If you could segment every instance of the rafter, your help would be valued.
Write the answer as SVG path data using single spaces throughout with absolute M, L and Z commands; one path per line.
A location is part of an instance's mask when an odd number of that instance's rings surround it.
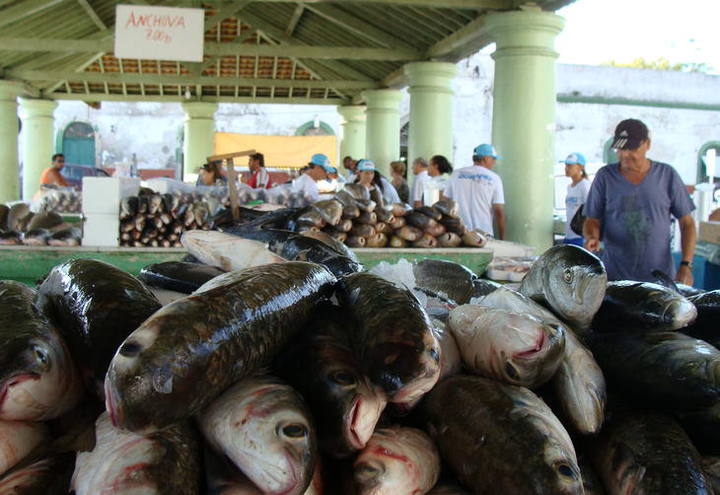
M 101 30 L 107 29 L 107 25 L 102 21 L 96 12 L 93 8 L 89 3 L 88 0 L 77 0 L 77 1 L 96 25 Z
M 485 21 L 484 17 L 479 17 L 464 26 L 450 35 L 436 43 L 427 50 L 426 55 L 428 58 L 449 59 L 458 59 L 463 58 L 460 54 L 469 54 L 492 42 L 484 29 Z
M 28 0 L 19 2 L 10 7 L 0 10 L 0 28 L 5 26 L 34 15 L 44 10 L 54 6 L 64 1 L 65 0 Z
M 354 34 L 377 44 L 384 45 L 391 48 L 399 47 L 406 48 L 414 48 L 411 44 L 388 33 L 365 21 L 361 18 L 348 13 L 341 9 L 330 5 L 308 4 L 307 9 L 340 26 Z
M 253 1 L 251 0 L 234 1 L 229 5 L 222 8 L 215 14 L 209 17 L 205 21 L 205 31 L 210 30 L 215 25 L 230 17 L 234 16 Z
M 355 4 L 380 4 L 402 6 L 424 7 L 458 9 L 473 9 L 477 10 L 492 9 L 507 9 L 511 8 L 512 0 L 351 0 Z M 308 0 L 314 4 L 331 3 L 343 3 L 336 0 Z M 262 0 L 268 2 L 277 2 L 288 3 L 288 0 Z M 298 3 L 303 0 L 297 0 Z
M 157 74 L 81 72 L 63 71 L 45 71 L 11 70 L 6 72 L 6 78 L 24 81 L 62 81 L 100 83 L 108 82 L 130 84 L 148 84 L 191 85 L 210 86 L 214 85 L 229 86 L 235 85 L 240 86 L 316 88 L 360 89 L 377 88 L 379 84 L 372 81 L 334 80 L 303 80 L 246 78 L 228 77 L 212 77 L 208 76 L 196 77 L 183 75 Z
M 184 102 L 189 100 L 183 95 L 148 95 L 144 96 L 139 94 L 135 95 L 131 94 L 126 95 L 118 94 L 92 93 L 88 94 L 84 93 L 80 94 L 76 93 L 55 92 L 44 94 L 45 98 L 61 100 L 76 100 L 89 102 L 102 101 L 121 101 L 125 102 L 140 101 L 144 102 L 150 100 L 158 102 Z M 264 97 L 255 98 L 251 97 L 217 96 L 211 96 L 203 95 L 202 102 L 261 104 L 265 103 L 270 104 L 276 103 L 312 105 L 343 105 L 349 103 L 349 99 L 337 98 L 277 97 L 272 98 Z
M 295 9 L 286 28 L 285 33 L 287 36 L 291 36 L 295 30 L 305 9 L 304 4 L 300 3 Z

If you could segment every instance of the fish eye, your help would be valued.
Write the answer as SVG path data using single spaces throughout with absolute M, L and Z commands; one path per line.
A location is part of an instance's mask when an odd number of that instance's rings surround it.
M 48 357 L 46 351 L 41 348 L 37 346 L 33 346 L 33 353 L 35 358 L 39 364 L 43 365 L 47 365 L 48 363 Z
M 138 342 L 134 341 L 127 341 L 122 344 L 119 350 L 120 354 L 125 357 L 135 357 L 141 351 L 141 346 Z
M 307 428 L 301 424 L 290 424 L 282 427 L 282 433 L 286 436 L 292 438 L 300 438 L 306 436 L 307 432 Z
M 333 372 L 330 376 L 330 379 L 334 382 L 342 386 L 348 386 L 356 384 L 356 380 L 354 376 L 350 373 L 343 370 Z
M 433 347 L 429 352 L 431 358 L 437 362 L 441 361 L 440 360 L 440 354 L 438 348 Z
M 570 268 L 566 268 L 563 273 L 563 280 L 567 283 L 571 283 L 573 279 L 573 277 L 572 271 Z
M 508 377 L 515 380 L 519 380 L 520 378 L 519 374 L 516 368 L 509 362 L 508 361 L 505 365 L 505 371 Z
M 569 478 L 573 480 L 577 480 L 577 475 L 575 471 L 571 466 L 566 463 L 560 463 L 555 466 L 560 475 L 564 477 Z

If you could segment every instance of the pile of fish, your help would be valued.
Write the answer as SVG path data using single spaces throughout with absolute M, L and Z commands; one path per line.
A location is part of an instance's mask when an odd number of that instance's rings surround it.
M 351 247 L 390 247 L 401 248 L 406 247 L 425 248 L 466 246 L 471 247 L 483 247 L 487 240 L 485 235 L 479 232 L 468 231 L 459 216 L 456 203 L 449 199 L 439 201 L 432 206 L 413 209 L 407 204 L 384 205 L 382 197 L 375 190 L 371 191 L 359 184 L 347 184 L 333 199 L 316 202 L 297 218 L 297 231 L 310 234 L 324 232 Z
M 0 245 L 16 245 L 70 247 L 79 246 L 82 238 L 82 233 L 80 229 L 65 222 L 59 214 L 53 211 L 44 211 L 37 213 L 32 212 L 28 204 L 23 202 L 17 202 L 10 205 L 0 204 Z
M 285 230 L 259 230 L 262 240 L 213 231 L 186 231 L 182 240 L 193 256 L 186 261 L 149 265 L 136 278 L 104 262 L 79 258 L 54 267 L 36 291 L 13 281 L 0 281 L 0 441 L 0 493 L 77 494 L 461 495 L 466 494 L 719 494 L 720 352 L 715 347 L 720 296 L 717 292 L 693 294 L 662 277 L 663 285 L 625 281 L 609 283 L 601 260 L 578 246 L 555 246 L 540 256 L 517 291 L 483 279 L 457 263 L 428 259 L 408 266 L 410 273 L 380 269 L 365 272 L 360 264 L 318 240 Z
M 120 245 L 135 247 L 181 247 L 180 238 L 185 230 L 202 229 L 209 229 L 213 226 L 211 218 L 212 205 L 207 201 L 199 199 L 193 194 L 177 192 L 170 194 L 158 194 L 148 190 L 146 194 L 124 197 L 120 204 Z
M 46 211 L 60 213 L 80 213 L 82 210 L 82 193 L 72 188 L 51 189 L 43 187 L 42 194 L 40 201 L 40 211 Z

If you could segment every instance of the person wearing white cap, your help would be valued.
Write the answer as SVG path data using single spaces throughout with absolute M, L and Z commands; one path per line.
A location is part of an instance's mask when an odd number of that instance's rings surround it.
M 450 177 L 443 195 L 454 200 L 458 206 L 460 216 L 469 230 L 479 229 L 485 232 L 494 234 L 493 219 L 497 225 L 497 239 L 504 239 L 505 231 L 504 194 L 502 180 L 492 169 L 499 157 L 491 144 L 482 144 L 473 149 L 473 165 L 455 170 Z
M 292 190 L 295 192 L 301 192 L 303 196 L 308 203 L 312 203 L 318 200 L 319 196 L 319 190 L 317 182 L 327 178 L 327 174 L 335 169 L 331 166 L 328 158 L 326 155 L 318 153 L 313 155 L 305 172 L 292 182 Z
M 565 203 L 566 207 L 566 214 L 565 237 L 563 242 L 566 244 L 572 244 L 583 247 L 584 240 L 582 236 L 574 232 L 571 227 L 571 221 L 580 207 L 586 202 L 590 188 L 590 183 L 585 170 L 586 160 L 583 154 L 576 152 L 568 155 L 565 160 L 565 175 L 571 179 L 571 184 L 568 185 Z
M 400 199 L 398 194 L 391 182 L 384 177 L 376 170 L 374 162 L 366 159 L 362 159 L 357 162 L 356 169 L 356 177 L 355 182 L 365 185 L 369 190 L 376 186 L 380 191 L 384 202 L 387 204 L 399 203 Z

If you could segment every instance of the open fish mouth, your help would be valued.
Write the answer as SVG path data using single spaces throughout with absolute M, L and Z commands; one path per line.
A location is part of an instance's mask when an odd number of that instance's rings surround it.
M 378 403 L 370 398 L 364 397 L 361 393 L 354 398 L 349 414 L 346 416 L 345 436 L 353 449 L 359 450 L 365 447 L 372 435 L 381 413 L 384 408 L 384 400 L 381 407 L 377 407 Z
M 351 446 L 355 449 L 362 449 L 365 445 L 367 440 L 363 440 L 360 435 L 358 421 L 359 417 L 361 397 L 356 397 L 353 402 L 346 423 L 346 428 L 345 435 Z
M 28 380 L 33 380 L 35 381 L 40 380 L 41 376 L 36 373 L 20 373 L 22 374 L 15 375 L 6 379 L 0 388 L 0 414 L 2 413 L 6 398 L 10 389 L 15 386 L 19 385 L 19 384 Z
M 512 356 L 516 358 L 523 359 L 529 358 L 533 356 L 542 351 L 545 346 L 546 341 L 546 337 L 545 332 L 541 332 L 537 338 L 534 346 L 527 350 L 518 352 Z

